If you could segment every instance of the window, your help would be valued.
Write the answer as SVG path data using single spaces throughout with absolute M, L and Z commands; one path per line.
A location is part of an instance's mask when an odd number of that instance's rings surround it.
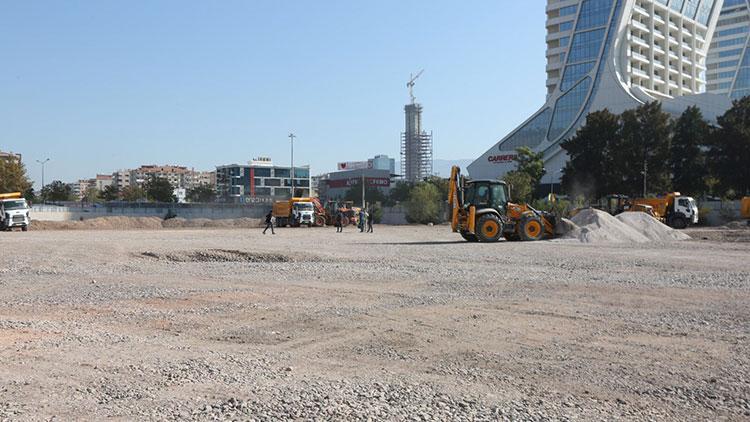
M 612 6 L 612 0 L 584 0 L 581 7 L 576 30 L 580 31 L 605 26 L 608 22 Z
M 275 178 L 266 178 L 264 181 L 264 186 L 281 186 L 281 179 Z
M 506 194 L 505 185 L 496 184 L 492 186 L 492 202 L 491 207 L 497 209 L 503 209 L 508 201 Z
M 568 65 L 565 70 L 560 86 L 560 90 L 564 92 L 571 87 L 583 77 L 585 76 L 593 69 L 595 62 L 591 62 L 581 63 L 580 64 Z
M 568 58 L 568 63 L 572 63 L 595 60 L 598 57 L 604 35 L 604 29 L 595 30 L 586 32 L 576 33 L 573 39 Z
M 275 168 L 274 171 L 274 176 L 277 177 L 290 177 L 290 173 L 291 173 L 289 168 Z
M 254 175 L 257 177 L 270 177 L 271 175 L 271 169 L 269 168 L 254 168 Z

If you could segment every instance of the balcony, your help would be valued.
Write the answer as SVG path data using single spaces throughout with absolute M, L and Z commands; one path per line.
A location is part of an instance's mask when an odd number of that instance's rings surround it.
M 645 9 L 637 5 L 634 5 L 633 8 L 634 11 L 646 17 L 650 17 L 650 16 L 649 12 Z
M 637 52 L 633 51 L 631 54 L 632 58 L 633 58 L 647 64 L 650 63 L 650 59 L 646 56 Z
M 650 32 L 650 29 L 644 24 L 636 20 L 631 20 L 631 26 L 640 30 L 647 33 Z
M 646 48 L 650 48 L 651 47 L 649 43 L 644 39 L 634 35 L 631 35 L 631 39 L 634 43 Z
M 642 70 L 638 68 L 631 68 L 631 73 L 634 75 L 645 78 L 649 78 L 650 77 L 649 74 Z

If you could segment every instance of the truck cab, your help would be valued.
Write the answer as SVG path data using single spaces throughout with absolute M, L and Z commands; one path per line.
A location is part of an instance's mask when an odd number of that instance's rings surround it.
M 666 215 L 667 223 L 669 226 L 680 229 L 697 224 L 699 220 L 699 212 L 695 198 L 684 196 L 677 196 L 670 205 L 671 206 Z
M 292 208 L 292 213 L 293 225 L 299 226 L 300 225 L 306 225 L 310 228 L 315 222 L 315 208 L 313 202 L 294 202 Z
M 0 230 L 7 231 L 16 228 L 21 228 L 22 231 L 27 231 L 30 225 L 29 207 L 25 199 L 17 192 L 12 194 L 0 194 Z

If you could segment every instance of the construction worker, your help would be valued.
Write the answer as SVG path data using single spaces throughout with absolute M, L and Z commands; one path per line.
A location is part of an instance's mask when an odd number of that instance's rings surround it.
M 263 231 L 264 236 L 265 235 L 267 230 L 270 228 L 272 232 L 272 235 L 275 235 L 274 228 L 275 221 L 275 217 L 273 216 L 272 211 L 269 211 L 265 218 L 266 227 Z
M 360 231 L 362 234 L 365 230 L 366 218 L 367 220 L 366 214 L 364 208 L 362 208 L 359 213 L 359 225 Z
M 367 233 L 373 233 L 373 218 L 372 211 L 373 211 L 371 208 L 370 213 L 367 214 Z
M 336 232 L 338 233 L 342 233 L 343 231 L 343 226 L 342 222 L 343 216 L 342 218 L 342 214 L 339 210 L 339 212 L 337 212 L 335 220 Z

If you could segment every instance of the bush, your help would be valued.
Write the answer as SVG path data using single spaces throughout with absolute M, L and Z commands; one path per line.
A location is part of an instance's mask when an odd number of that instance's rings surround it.
M 564 200 L 558 200 L 554 202 L 551 202 L 546 199 L 540 199 L 533 202 L 531 206 L 536 209 L 540 211 L 544 211 L 549 212 L 559 217 L 568 217 L 572 209 L 572 205 L 570 201 Z
M 441 198 L 439 190 L 434 184 L 421 182 L 412 189 L 410 197 L 406 204 L 406 217 L 408 222 L 421 224 L 438 223 L 441 221 Z
M 528 203 L 531 201 L 533 190 L 533 180 L 527 173 L 519 171 L 510 171 L 504 176 L 504 181 L 509 184 L 511 201 L 518 203 Z

